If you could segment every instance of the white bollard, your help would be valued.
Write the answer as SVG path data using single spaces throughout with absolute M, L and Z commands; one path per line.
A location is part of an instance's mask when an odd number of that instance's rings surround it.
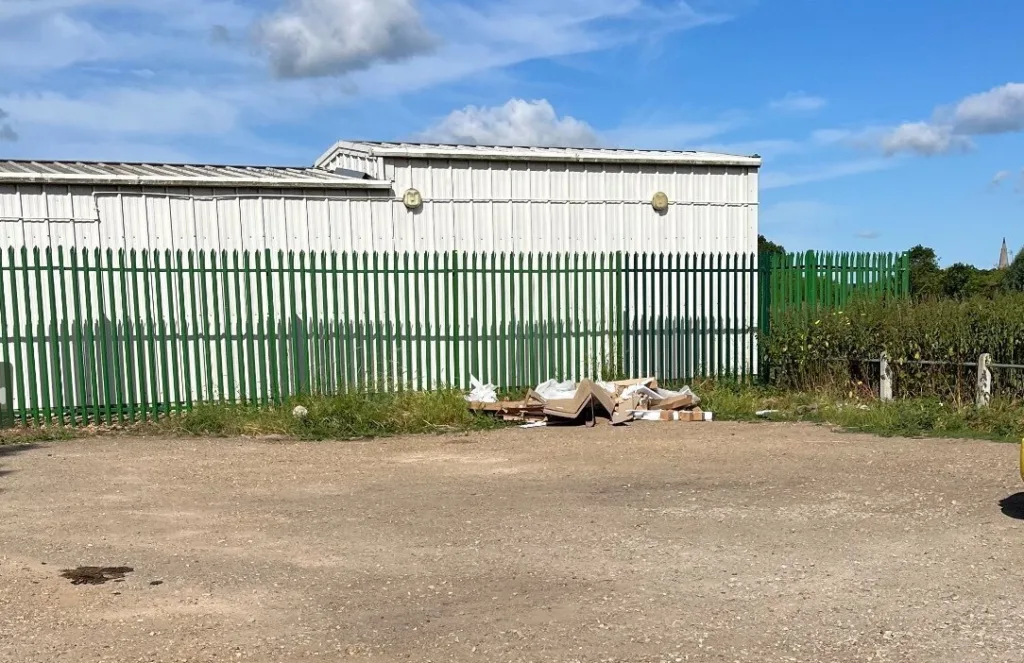
M 879 396 L 881 401 L 888 402 L 893 400 L 893 374 L 889 362 L 887 353 L 883 352 L 880 359 L 880 383 Z
M 991 401 L 992 381 L 991 365 L 992 359 L 990 354 L 986 353 L 980 356 L 978 360 L 977 372 L 976 403 L 977 407 L 982 408 L 988 407 Z

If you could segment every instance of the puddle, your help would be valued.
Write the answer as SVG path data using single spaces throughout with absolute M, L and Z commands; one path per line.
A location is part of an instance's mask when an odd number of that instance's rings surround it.
M 126 574 L 134 571 L 133 567 L 100 567 L 85 566 L 74 569 L 63 570 L 60 575 L 65 578 L 71 580 L 73 585 L 98 585 L 103 584 L 109 581 L 119 582 L 123 582 Z

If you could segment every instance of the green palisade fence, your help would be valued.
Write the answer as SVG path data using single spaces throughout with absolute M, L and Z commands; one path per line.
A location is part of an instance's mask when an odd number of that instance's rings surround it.
M 809 253 L 767 254 L 761 255 L 761 263 L 769 282 L 763 295 L 770 310 L 774 312 L 797 308 L 812 311 L 819 308 L 841 308 L 854 298 L 865 297 L 873 299 L 908 296 L 910 268 L 908 254 L 874 253 Z
M 727 377 L 748 381 L 759 375 L 758 325 L 776 305 L 841 304 L 854 291 L 905 293 L 905 260 L 876 257 L 831 258 L 787 256 L 758 261 L 754 254 L 707 255 L 603 253 L 518 254 L 502 253 L 291 253 L 264 251 L 133 251 L 11 248 L 0 253 L 0 365 L 10 364 L 14 416 L 21 425 L 115 423 L 156 420 L 210 401 L 264 406 L 281 403 L 298 394 L 366 390 L 426 390 L 446 387 L 467 388 L 471 375 L 506 388 L 529 387 L 547 379 L 655 375 L 667 382 L 682 382 L 697 377 Z

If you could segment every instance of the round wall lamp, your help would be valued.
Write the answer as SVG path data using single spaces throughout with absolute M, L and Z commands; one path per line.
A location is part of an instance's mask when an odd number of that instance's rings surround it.
M 422 197 L 419 191 L 414 188 L 411 188 L 406 191 L 403 197 L 403 202 L 406 208 L 410 210 L 419 209 L 423 203 Z
M 660 213 L 663 213 L 667 211 L 669 207 L 669 197 L 663 192 L 657 192 L 653 197 L 651 203 L 654 210 Z

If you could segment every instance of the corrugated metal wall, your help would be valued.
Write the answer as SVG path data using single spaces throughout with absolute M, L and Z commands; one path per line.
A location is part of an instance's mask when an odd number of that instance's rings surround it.
M 752 252 L 756 250 L 758 185 L 756 172 L 741 168 L 600 164 L 418 160 L 387 160 L 384 177 L 394 181 L 398 196 L 411 186 L 421 191 L 425 204 L 420 212 L 396 211 L 396 234 L 412 233 L 420 248 L 543 252 L 552 251 L 593 251 Z M 651 198 L 659 191 L 667 193 L 671 206 L 666 214 L 658 214 L 651 206 Z
M 24 185 L 0 185 L 0 246 L 124 249 L 189 250 L 205 249 L 240 250 L 343 250 L 368 251 L 392 246 L 392 205 L 390 192 L 354 190 L 341 192 L 317 190 L 164 188 L 124 187 L 98 190 L 89 186 Z
M 0 185 L 0 246 L 161 249 L 398 251 L 449 250 L 500 252 L 603 251 L 709 253 L 749 253 L 756 250 L 758 215 L 756 171 L 735 167 L 710 167 L 425 160 L 387 160 L 384 175 L 395 182 L 394 192 L 353 191 L 122 188 L 98 190 L 87 187 L 55 185 Z M 410 186 L 419 190 L 425 202 L 420 210 L 407 211 L 400 198 Z M 671 208 L 663 215 L 653 210 L 650 200 L 660 190 L 668 195 Z

